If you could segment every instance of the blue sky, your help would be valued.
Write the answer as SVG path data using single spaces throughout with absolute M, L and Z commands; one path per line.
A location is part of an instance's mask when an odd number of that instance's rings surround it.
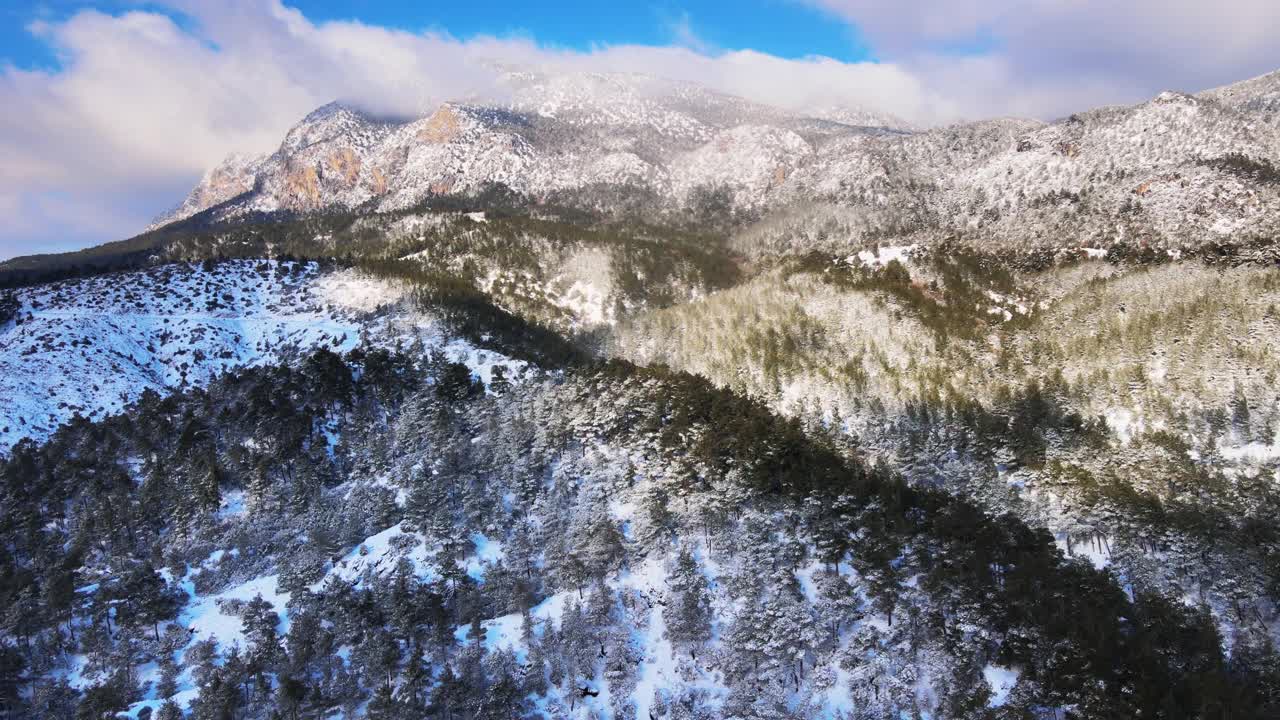
M 602 45 L 638 44 L 655 46 L 688 43 L 690 31 L 706 50 L 751 49 L 788 59 L 819 55 L 851 63 L 873 58 L 854 25 L 830 12 L 795 0 L 689 0 L 677 3 L 565 1 L 547 3 L 516 0 L 468 2 L 417 2 L 410 0 L 292 0 L 287 4 L 302 11 L 311 21 L 356 20 L 369 24 L 412 31 L 442 31 L 464 40 L 479 35 L 531 38 L 546 46 L 585 50 Z M 192 22 L 179 12 L 158 3 L 68 0 L 4 0 L 0 16 L 0 61 L 27 69 L 52 69 L 60 65 L 54 50 L 26 29 L 34 21 L 61 22 L 87 7 L 114 14 L 135 10 L 165 13 L 183 25 Z

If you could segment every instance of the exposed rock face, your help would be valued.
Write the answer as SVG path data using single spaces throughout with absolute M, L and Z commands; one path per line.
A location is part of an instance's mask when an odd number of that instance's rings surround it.
M 369 180 L 369 189 L 375 195 L 383 195 L 387 190 L 387 179 L 385 173 L 379 168 L 375 167 L 370 171 Z
M 152 229 L 231 200 L 254 189 L 256 180 L 256 171 L 263 158 L 234 154 L 207 172 L 200 182 L 179 206 L 157 218 L 147 229 Z
M 207 184 L 202 188 L 205 194 L 198 200 L 202 204 L 213 205 L 230 199 L 236 196 L 249 191 L 253 188 L 254 178 L 247 166 L 224 163 L 212 171 Z
M 444 105 L 429 118 L 417 134 L 418 139 L 428 143 L 442 144 L 452 141 L 461 134 L 461 121 L 457 113 L 450 106 Z
M 320 205 L 321 195 L 319 177 L 314 166 L 304 166 L 289 173 L 285 180 L 285 205 L 292 209 L 305 210 L 314 209 Z
M 359 156 L 350 148 L 342 148 L 329 156 L 328 163 L 329 172 L 337 178 L 345 187 L 350 188 L 355 186 L 360 176 L 362 162 Z

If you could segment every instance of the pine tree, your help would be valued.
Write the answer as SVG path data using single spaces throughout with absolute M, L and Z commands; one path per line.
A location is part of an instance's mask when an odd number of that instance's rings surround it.
M 463 401 L 476 396 L 484 392 L 484 385 L 479 379 L 473 378 L 471 371 L 465 364 L 454 362 L 445 362 L 436 379 L 436 393 L 442 400 L 452 403 Z
M 582 587 L 589 577 L 588 569 L 578 552 L 572 551 L 559 556 L 556 560 L 552 570 L 560 587 L 567 589 L 575 589 L 580 599 L 582 596 Z
M 243 621 L 245 635 L 248 643 L 245 659 L 251 674 L 260 675 L 274 668 L 280 653 L 280 645 L 277 629 L 279 617 L 271 603 L 257 595 L 245 605 L 240 614 Z
M 473 615 L 466 636 L 468 642 L 477 645 L 481 645 L 485 642 L 486 636 L 486 630 L 483 628 L 481 616 L 478 613 Z
M 598 646 L 598 657 L 603 660 L 608 654 L 606 647 L 607 639 L 617 620 L 617 602 L 611 589 L 601 581 L 597 581 L 588 596 L 584 617 L 585 625 L 584 629 L 591 635 L 594 645 Z
M 376 687 L 367 706 L 367 717 L 371 720 L 395 720 L 401 717 L 399 705 L 390 686 L 386 684 L 381 684 Z
M 708 584 L 696 560 L 687 547 L 682 547 L 676 558 L 675 565 L 667 581 L 669 592 L 666 606 L 662 610 L 666 628 L 666 636 L 673 645 L 687 650 L 695 660 L 698 646 L 710 639 L 712 612 Z
M 292 720 L 297 720 L 299 711 L 308 692 L 308 687 L 305 681 L 285 675 L 280 677 L 277 695 L 277 704 L 287 715 Z
M 585 619 L 579 604 L 570 599 L 562 612 L 560 628 L 557 635 L 563 655 L 563 680 L 566 692 L 577 693 L 575 685 L 580 677 L 590 677 L 596 655 Z
M 166 653 L 159 658 L 159 680 L 156 687 L 157 696 L 162 699 L 168 699 L 176 693 L 178 687 L 177 683 L 179 672 L 178 666 L 174 661 L 171 653 Z
M 26 700 L 22 693 L 28 662 L 24 654 L 19 648 L 6 644 L 0 644 L 0 711 L 6 712 L 15 717 L 22 717 L 25 710 Z
M 195 470 L 191 490 L 191 496 L 193 501 L 192 510 L 198 513 L 209 514 L 217 512 L 221 505 L 221 487 L 222 470 L 213 452 L 209 451 Z
M 669 497 L 664 489 L 657 483 L 650 483 L 641 499 L 640 514 L 643 521 L 639 525 L 637 536 L 641 546 L 647 548 L 660 548 L 674 539 L 677 520 L 669 507 Z
M 408 714 L 425 715 L 428 704 L 429 694 L 434 681 L 431 664 L 427 656 L 427 649 L 419 646 L 410 657 L 398 695 L 398 700 Z
M 854 618 L 861 605 L 861 600 L 843 576 L 836 572 L 827 571 L 814 574 L 818 593 L 817 611 L 824 625 L 829 629 L 831 642 L 835 642 L 845 624 Z
M 405 516 L 410 522 L 413 528 L 433 538 L 440 538 L 438 534 L 444 527 L 440 521 L 448 519 L 449 505 L 447 493 L 442 482 L 427 472 L 416 478 L 405 503 Z M 453 523 L 447 522 L 450 527 Z
M 43 681 L 35 684 L 30 703 L 31 717 L 53 720 L 75 720 L 79 696 L 76 690 L 69 685 L 66 680 Z M 3 712 L 4 705 L 0 704 L 0 712 Z M 12 717 L 21 717 L 15 713 Z
M 611 571 L 617 569 L 625 555 L 624 539 L 606 504 L 601 497 L 589 504 L 585 510 L 579 513 L 571 530 L 571 535 L 574 546 L 573 554 L 579 557 L 587 577 L 594 578 L 603 578 Z
M 1250 438 L 1250 413 L 1248 400 L 1238 383 L 1234 390 L 1231 403 L 1232 411 L 1232 425 L 1235 432 L 1242 442 L 1247 442 Z
M 432 698 L 432 712 L 444 718 L 454 718 L 459 710 L 463 708 L 467 699 L 467 687 L 455 672 L 452 665 L 446 664 L 442 672 L 437 686 Z
M 50 573 L 42 587 L 41 600 L 51 617 L 66 623 L 68 631 L 74 641 L 74 627 L 72 621 L 72 611 L 76 598 L 74 578 L 70 572 L 64 571 L 55 571 Z
M 257 513 L 268 513 L 277 510 L 279 505 L 270 478 L 269 462 L 265 456 L 255 462 L 249 474 L 249 481 L 246 489 L 248 504 L 251 511 Z
M 183 720 L 183 714 L 181 709 L 176 703 L 171 700 L 166 700 L 160 707 L 153 719 L 154 720 Z
M 149 565 L 137 566 L 125 579 L 119 592 L 126 608 L 129 622 L 140 626 L 151 626 L 156 641 L 160 641 L 159 623 L 173 617 L 181 605 L 184 595 L 180 590 L 170 589 L 162 577 Z
M 533 539 L 533 533 L 527 518 L 521 518 L 515 522 L 508 541 L 505 545 L 506 556 L 514 568 L 529 580 L 533 580 L 536 567 L 537 549 Z
M 487 685 L 475 716 L 476 720 L 505 720 L 524 716 L 527 703 L 525 690 L 517 677 L 516 658 L 510 649 L 502 649 L 485 657 L 484 667 Z
M 768 625 L 764 653 L 785 675 L 789 675 L 797 692 L 800 688 L 800 683 L 804 678 L 806 657 L 818 640 L 812 616 L 799 593 L 785 587 L 779 589 L 766 603 L 765 611 Z
M 441 540 L 441 546 L 437 556 L 441 578 L 446 584 L 452 597 L 458 597 L 470 578 L 462 564 L 462 560 L 466 557 L 468 542 L 462 539 L 460 530 L 450 526 Z
M 490 382 L 488 388 L 492 394 L 500 396 L 507 394 L 511 390 L 512 386 L 511 382 L 507 379 L 505 366 L 501 365 L 494 365 L 491 372 Z

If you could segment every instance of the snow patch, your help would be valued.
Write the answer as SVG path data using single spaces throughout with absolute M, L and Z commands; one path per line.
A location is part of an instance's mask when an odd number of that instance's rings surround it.
M 1105 412 L 1104 419 L 1108 427 L 1115 435 L 1123 445 L 1128 445 L 1134 436 L 1142 431 L 1143 425 L 1140 419 L 1135 417 L 1133 412 L 1124 408 L 1111 408 Z
M 984 667 L 983 675 L 991 690 L 991 697 L 988 703 L 989 707 L 1000 707 L 1007 703 L 1009 695 L 1018 682 L 1020 671 L 1016 669 L 1003 667 L 989 664 Z
M 433 565 L 434 555 L 426 545 L 421 534 L 406 531 L 401 525 L 395 525 L 364 540 L 335 564 L 326 575 L 312 586 L 312 591 L 317 591 L 333 577 L 354 585 L 359 583 L 367 576 L 384 577 L 394 572 L 401 558 L 407 560 L 413 569 L 415 576 L 425 581 L 438 577 Z
M 904 246 L 889 246 L 877 247 L 875 251 L 865 250 L 858 253 L 856 258 L 864 267 L 879 268 L 886 266 L 891 262 L 896 261 L 904 265 L 908 263 L 912 254 L 918 249 L 918 243 Z M 853 265 L 853 255 L 847 260 Z
M 1065 556 L 1087 559 L 1095 569 L 1103 569 L 1111 564 L 1110 537 L 1098 537 L 1090 538 L 1086 541 L 1078 541 L 1068 542 L 1067 533 L 1055 533 L 1055 543 Z
M 187 581 L 184 585 L 192 600 L 179 616 L 179 623 L 190 631 L 193 641 L 214 637 L 223 648 L 237 642 L 242 648 L 246 643 L 241 618 L 223 611 L 227 601 L 247 602 L 259 596 L 272 605 L 281 618 L 277 629 L 282 635 L 288 632 L 288 620 L 286 606 L 290 598 L 290 593 L 278 591 L 278 575 L 269 575 L 254 579 L 214 595 L 201 596 L 196 593 L 191 582 Z
M 1280 458 L 1280 436 L 1270 444 L 1265 444 L 1257 441 L 1237 446 L 1227 446 L 1219 445 L 1218 450 L 1223 459 L 1233 462 L 1242 463 L 1266 463 Z
M 406 296 L 408 290 L 402 285 L 365 275 L 354 270 L 343 270 L 320 276 L 316 283 L 316 291 L 323 302 L 347 310 L 353 310 L 359 312 L 372 312 L 382 307 L 395 304 Z

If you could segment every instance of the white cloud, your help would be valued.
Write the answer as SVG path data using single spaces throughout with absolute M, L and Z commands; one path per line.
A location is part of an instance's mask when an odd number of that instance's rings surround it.
M 672 44 L 704 54 L 718 51 L 719 50 L 702 38 L 693 27 L 692 19 L 688 12 L 684 12 L 674 17 L 664 17 L 664 22 Z
M 1099 104 L 1137 102 L 1166 89 L 1198 91 L 1280 68 L 1280 43 L 1274 42 L 1275 29 L 1280 26 L 1280 3 L 1273 0 L 1123 0 L 902 0 L 888 4 L 879 0 L 805 0 L 850 22 L 880 55 L 927 79 L 930 88 L 952 88 L 950 94 L 964 115 L 1023 114 L 1050 117 Z

